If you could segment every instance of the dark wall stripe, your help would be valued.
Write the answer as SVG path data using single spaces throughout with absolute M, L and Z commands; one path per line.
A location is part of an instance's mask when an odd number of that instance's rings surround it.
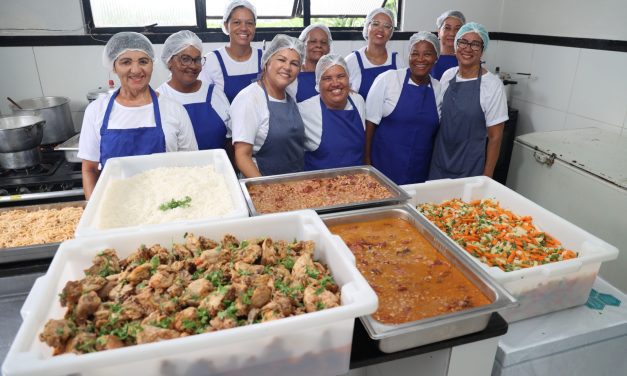
M 627 52 L 627 40 L 614 40 L 536 35 L 495 32 L 490 34 L 490 39 L 518 42 L 600 50 Z M 103 45 L 113 34 L 94 34 L 96 35 L 32 36 L 0 36 L 0 47 L 49 46 Z M 284 33 L 296 37 L 300 35 L 300 29 L 265 29 L 256 33 L 255 41 L 271 40 L 276 33 Z M 363 40 L 361 30 L 333 30 L 333 39 L 337 41 L 344 41 Z M 221 32 L 196 32 L 204 42 L 228 42 L 228 37 Z M 173 31 L 160 33 L 150 32 L 144 33 L 153 43 L 162 44 Z M 395 32 L 391 40 L 407 40 L 414 32 Z

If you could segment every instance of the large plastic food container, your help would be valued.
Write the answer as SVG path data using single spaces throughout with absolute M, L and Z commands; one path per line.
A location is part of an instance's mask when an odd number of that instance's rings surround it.
M 437 203 L 457 197 L 467 202 L 475 199 L 493 198 L 497 200 L 502 208 L 510 210 L 519 216 L 532 216 L 534 225 L 557 239 L 567 248 L 580 253 L 577 258 L 509 272 L 504 271 L 497 267 L 490 267 L 464 251 L 466 255 L 487 270 L 490 275 L 518 300 L 519 306 L 500 312 L 508 323 L 570 307 L 585 304 L 602 262 L 617 258 L 618 249 L 538 205 L 499 183 L 487 177 L 481 176 L 460 179 L 445 179 L 404 186 L 403 188 L 412 192 L 411 204 L 415 205 L 428 202 Z
M 375 311 L 377 307 L 377 296 L 356 268 L 344 243 L 331 234 L 316 213 L 308 210 L 243 219 L 236 219 L 190 225 L 173 225 L 166 229 L 147 229 L 141 232 L 95 236 L 76 239 L 62 243 L 46 275 L 36 282 L 27 299 L 21 312 L 24 320 L 10 349 L 2 369 L 4 375 L 64 375 L 68 374 L 99 375 L 273 375 L 292 374 L 315 375 L 336 375 L 348 372 L 355 318 Z M 226 234 L 232 234 L 241 240 L 269 235 L 274 240 L 313 240 L 317 244 L 314 257 L 327 265 L 341 290 L 341 306 L 311 313 L 230 329 L 130 347 L 80 355 L 66 354 L 54 357 L 50 348 L 39 340 L 38 336 L 48 319 L 62 317 L 64 310 L 59 304 L 58 295 L 67 281 L 83 278 L 83 269 L 90 266 L 94 256 L 106 248 L 115 248 L 120 257 L 126 257 L 140 245 L 157 243 L 168 246 L 173 242 L 182 242 L 185 231 L 219 240 Z
M 128 227 L 109 228 L 103 229 L 99 227 L 99 211 L 104 199 L 108 183 L 115 179 L 124 179 L 149 170 L 161 167 L 196 167 L 210 165 L 214 166 L 216 172 L 224 177 L 233 207 L 233 211 L 225 215 L 213 216 L 178 222 L 191 224 L 210 219 L 216 220 L 221 219 L 248 217 L 248 209 L 237 178 L 225 151 L 221 149 L 210 150 L 154 154 L 150 155 L 115 158 L 108 161 L 100 176 L 97 184 L 78 225 L 75 234 L 77 238 L 103 233 L 116 233 L 132 231 L 141 231 L 148 228 L 169 226 L 171 223 L 150 224 Z M 178 192 L 172 192 L 174 196 Z

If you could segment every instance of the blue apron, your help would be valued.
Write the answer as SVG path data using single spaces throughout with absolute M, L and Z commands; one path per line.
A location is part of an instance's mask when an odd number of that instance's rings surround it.
M 314 96 L 319 95 L 315 88 L 315 72 L 303 72 L 301 71 L 298 76 L 298 87 L 296 95 L 296 101 L 299 103 Z
M 440 55 L 440 56 L 434 65 L 431 71 L 431 76 L 435 79 L 440 80 L 444 72 L 449 69 L 458 66 L 458 61 L 455 55 Z
M 304 162 L 304 125 L 295 101 L 290 96 L 286 94 L 287 103 L 270 101 L 266 89 L 262 84 L 268 107 L 269 113 L 269 130 L 264 143 L 258 152 L 254 155 L 259 171 L 263 176 L 299 172 L 303 170 Z
M 348 99 L 353 108 L 352 110 L 329 110 L 320 98 L 320 103 L 322 114 L 322 132 L 321 141 L 317 150 L 305 153 L 305 171 L 333 168 L 355 166 L 363 164 L 365 137 L 364 124 L 354 103 L 349 95 Z
M 215 84 L 209 86 L 205 102 L 185 104 L 184 106 L 191 120 L 199 150 L 206 150 L 211 149 L 224 148 L 226 139 L 227 129 L 222 119 L 211 105 L 211 100 L 212 94 Z
M 481 71 L 480 67 L 478 79 L 470 81 L 457 82 L 457 72 L 451 80 L 443 98 L 441 125 L 436 138 L 429 176 L 429 180 L 448 178 L 458 178 L 482 175 L 484 170 L 487 132 L 485 116 L 480 103 Z
M 376 128 L 372 142 L 371 160 L 373 165 L 397 184 L 407 184 L 423 182 L 427 179 L 433 147 L 433 142 L 439 126 L 439 120 L 434 91 L 431 84 L 418 86 L 409 84 L 410 71 L 408 67 L 399 99 L 392 113 L 382 119 L 380 123 Z
M 395 52 L 392 53 L 392 61 L 390 65 L 367 68 L 365 68 L 360 54 L 358 51 L 354 51 L 360 68 L 361 74 L 361 82 L 359 90 L 359 94 L 366 100 L 369 90 L 377 76 L 385 71 L 393 69 L 397 69 L 396 64 L 396 57 L 397 53 Z
M 158 103 L 158 99 L 154 91 L 149 87 L 153 108 L 156 127 L 142 127 L 127 129 L 109 129 L 108 127 L 111 111 L 116 98 L 119 93 L 119 89 L 113 94 L 107 106 L 100 132 L 101 137 L 100 144 L 100 163 L 103 169 L 108 159 L 118 157 L 142 155 L 165 152 L 166 148 L 165 135 L 163 131 Z
M 258 75 L 261 71 L 261 65 L 262 51 L 258 49 L 258 71 L 254 73 L 230 76 L 227 74 L 227 70 L 221 55 L 217 49 L 213 51 L 217 57 L 222 72 L 224 83 L 224 92 L 230 104 L 235 97 L 241 90 L 249 85 L 256 80 Z

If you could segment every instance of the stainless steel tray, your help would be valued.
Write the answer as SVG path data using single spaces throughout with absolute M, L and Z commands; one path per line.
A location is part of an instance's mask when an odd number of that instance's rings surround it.
M 64 151 L 65 157 L 68 162 L 72 162 L 77 163 L 83 160 L 77 157 L 79 145 L 80 133 L 78 133 L 66 141 L 59 145 L 55 147 L 55 150 L 59 150 Z
M 370 337 L 379 341 L 379 347 L 381 351 L 389 353 L 424 345 L 484 330 L 493 312 L 499 311 L 516 305 L 516 300 L 504 289 L 498 284 L 479 266 L 471 260 L 447 237 L 442 235 L 435 226 L 424 218 L 409 204 L 366 209 L 340 213 L 329 214 L 321 216 L 327 226 L 349 223 L 354 223 L 387 218 L 400 218 L 408 221 L 444 256 L 490 299 L 490 304 L 465 310 L 397 325 L 382 324 L 370 315 L 360 318 Z
M 410 198 L 409 194 L 402 189 L 374 167 L 368 165 L 360 166 L 330 169 L 270 176 L 244 179 L 240 179 L 240 184 L 246 200 L 251 216 L 256 216 L 264 213 L 258 213 L 248 191 L 248 187 L 254 185 L 263 185 L 319 178 L 328 178 L 343 175 L 352 175 L 363 174 L 370 175 L 391 192 L 393 196 L 385 199 L 373 200 L 344 204 L 302 209 L 312 209 L 320 214 L 327 213 L 386 205 L 395 204 L 406 202 Z
M 58 241 L 53 243 L 50 243 L 26 246 L 5 248 L 0 248 L 0 264 L 4 264 L 12 262 L 33 260 L 37 259 L 52 258 L 56 252 L 60 244 Z M 86 207 L 86 201 L 71 201 L 73 202 L 68 202 L 49 204 L 12 207 L 4 208 L 0 208 L 0 213 L 15 210 L 19 210 L 34 211 L 48 209 L 59 209 L 67 207 Z

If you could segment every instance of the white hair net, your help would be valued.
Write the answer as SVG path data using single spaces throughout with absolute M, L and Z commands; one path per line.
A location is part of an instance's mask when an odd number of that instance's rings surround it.
M 226 4 L 223 14 L 222 24 L 221 27 L 224 34 L 229 35 L 229 31 L 226 29 L 225 25 L 228 21 L 234 9 L 240 7 L 244 7 L 251 11 L 253 15 L 255 22 L 257 21 L 256 9 L 254 5 L 252 5 L 249 1 L 245 0 L 234 0 Z
M 298 39 L 284 34 L 277 34 L 272 40 L 263 52 L 261 62 L 262 70 L 265 70 L 265 67 L 268 61 L 273 55 L 281 50 L 286 49 L 292 49 L 296 51 L 299 55 L 302 64 L 302 62 L 305 52 L 304 44 Z
M 486 28 L 481 24 L 474 22 L 470 22 L 463 25 L 457 33 L 455 37 L 454 42 L 455 50 L 457 50 L 457 41 L 464 35 L 471 32 L 477 33 L 481 38 L 483 42 L 483 49 L 482 53 L 486 51 L 490 40 L 489 38 L 489 34 Z
M 373 19 L 377 14 L 382 13 L 386 15 L 390 18 L 392 25 L 396 24 L 395 23 L 395 17 L 394 13 L 390 10 L 385 8 L 376 8 L 368 14 L 365 20 L 362 35 L 365 40 L 368 40 L 368 28 Z M 394 30 L 395 29 L 392 29 L 392 34 Z
M 195 33 L 187 30 L 182 30 L 169 36 L 164 43 L 161 56 L 161 60 L 167 68 L 168 63 L 173 56 L 190 46 L 196 48 L 202 56 L 203 50 L 202 42 L 200 39 Z
M 447 18 L 452 17 L 459 19 L 461 21 L 462 25 L 466 23 L 465 18 L 465 17 L 462 12 L 454 10 L 447 10 L 438 17 L 436 21 L 436 25 L 438 29 L 440 29 L 444 23 Z
M 308 35 L 312 30 L 317 29 L 315 28 L 320 29 L 326 33 L 328 38 L 329 42 L 332 42 L 332 37 L 330 29 L 325 25 L 323 24 L 312 24 L 308 26 L 301 32 L 301 33 L 298 39 L 304 43 L 306 43 L 308 36 Z
M 348 70 L 347 65 L 345 60 L 342 56 L 334 54 L 328 54 L 321 57 L 316 66 L 315 73 L 315 88 L 319 93 L 319 85 L 321 77 L 325 71 L 332 67 L 336 65 L 342 66 L 348 75 Z
M 121 32 L 113 35 L 106 44 L 102 56 L 103 66 L 108 69 L 113 69 L 115 60 L 122 54 L 127 51 L 140 51 L 146 53 L 153 62 L 155 58 L 154 49 L 149 39 L 145 36 L 139 33 L 133 32 Z
M 417 43 L 421 41 L 426 41 L 432 44 L 434 48 L 436 53 L 436 57 L 439 58 L 440 54 L 440 45 L 439 40 L 436 35 L 431 32 L 427 31 L 419 31 L 411 36 L 409 40 L 409 47 L 407 56 L 410 56 L 413 46 Z

